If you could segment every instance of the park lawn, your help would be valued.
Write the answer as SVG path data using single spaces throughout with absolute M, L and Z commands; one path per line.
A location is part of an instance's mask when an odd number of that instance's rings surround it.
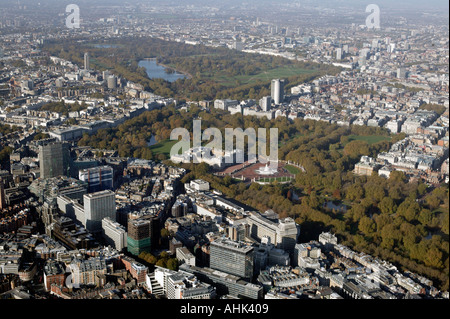
M 113 69 L 111 67 L 107 65 L 95 58 L 90 58 L 90 63 L 98 69 L 104 69 L 109 70 Z
M 348 143 L 349 142 L 357 140 L 361 141 L 365 141 L 370 145 L 383 141 L 386 141 L 391 139 L 391 137 L 375 135 L 363 136 L 353 135 L 349 135 L 348 139 Z
M 285 165 L 284 168 L 290 173 L 294 175 L 296 175 L 300 173 L 301 171 L 300 169 L 294 166 L 290 165 Z
M 172 140 L 168 139 L 151 146 L 150 149 L 154 155 L 163 154 L 164 154 L 169 157 L 170 157 L 170 152 L 172 147 L 179 141 L 175 140 Z
M 264 71 L 255 75 L 245 75 L 231 76 L 216 74 L 202 74 L 202 77 L 208 78 L 215 81 L 220 84 L 229 87 L 239 85 L 245 85 L 254 83 L 260 81 L 269 83 L 272 79 L 277 78 L 286 78 L 299 75 L 306 74 L 314 74 L 317 70 L 312 70 L 304 69 L 299 67 L 291 66 L 284 66 Z
M 257 80 L 266 80 L 270 81 L 275 78 L 286 78 L 299 75 L 306 74 L 312 74 L 317 71 L 312 69 L 313 70 L 304 69 L 299 67 L 291 66 L 285 66 L 265 71 L 253 76 L 241 76 L 241 78 L 238 77 L 239 80 L 243 81 L 243 84 L 249 84 Z
M 341 153 L 343 152 L 344 148 L 349 142 L 358 140 L 359 141 L 365 141 L 370 145 L 383 141 L 387 141 L 391 139 L 391 137 L 385 136 L 374 135 L 364 136 L 354 135 L 350 135 L 349 134 L 348 139 L 345 143 L 341 144 L 340 148 L 335 150 Z

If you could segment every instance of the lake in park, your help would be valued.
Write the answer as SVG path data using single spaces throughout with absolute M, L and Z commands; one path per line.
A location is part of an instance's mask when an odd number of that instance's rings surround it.
M 93 46 L 96 48 L 116 48 L 120 47 L 118 45 L 110 44 L 94 44 Z
M 157 144 L 158 143 L 154 135 L 152 135 L 150 139 L 147 143 L 147 144 L 149 147 Z
M 169 82 L 175 82 L 176 80 L 181 79 L 187 78 L 187 76 L 178 72 L 175 71 L 171 72 L 167 72 L 165 67 L 157 63 L 156 59 L 144 59 L 146 60 L 141 60 L 138 65 L 145 68 L 148 76 L 151 79 L 156 79 L 160 78 L 165 80 Z
M 337 205 L 332 202 L 333 201 L 329 201 L 323 205 L 325 209 L 340 211 L 341 213 L 345 213 L 347 210 L 347 206 L 343 204 L 341 204 Z

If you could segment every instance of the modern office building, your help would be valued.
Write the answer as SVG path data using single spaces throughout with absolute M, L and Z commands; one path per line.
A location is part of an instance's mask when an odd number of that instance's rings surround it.
M 85 169 L 79 171 L 79 179 L 82 181 L 87 182 L 88 186 L 88 191 L 89 193 L 102 191 L 107 190 L 113 190 L 113 184 L 114 186 L 113 179 L 114 175 L 113 168 L 109 166 L 99 166 L 101 167 L 96 167 Z
M 180 262 L 181 263 L 186 263 L 190 265 L 195 266 L 196 264 L 196 259 L 194 255 L 185 247 L 180 247 L 176 249 L 176 257 Z
M 93 232 L 97 232 L 101 231 L 102 227 L 102 219 L 108 217 L 114 220 L 116 219 L 115 193 L 109 189 L 104 191 L 87 194 L 83 196 L 84 204 L 84 212 L 86 223 L 86 227 L 89 231 Z
M 156 295 L 163 296 L 163 295 L 167 296 L 168 290 L 168 278 L 173 275 L 177 274 L 176 271 L 165 268 L 159 266 L 155 266 L 154 272 L 149 274 L 146 279 L 147 287 L 151 293 Z
M 271 97 L 274 102 L 275 105 L 278 105 L 283 101 L 284 97 L 284 88 L 285 80 L 281 79 L 273 79 L 271 83 Z
M 206 267 L 198 267 L 185 264 L 181 264 L 179 269 L 193 274 L 202 282 L 210 284 L 215 287 L 218 295 L 229 295 L 236 298 L 247 299 L 263 299 L 263 287 L 257 284 L 253 284 L 237 276 L 217 270 Z
M 70 153 L 68 144 L 59 142 L 54 142 L 44 145 L 39 145 L 39 153 L 40 175 L 41 178 L 50 178 L 64 175 L 65 176 L 69 175 Z
M 2 209 L 6 208 L 6 196 L 4 186 L 3 180 L 4 179 L 0 178 L 0 210 L 4 210 Z
M 127 245 L 127 251 L 134 255 L 137 256 L 142 252 L 145 251 L 150 251 L 151 247 L 151 239 L 150 235 L 151 221 L 147 219 L 130 219 L 128 222 Z
M 151 247 L 152 249 L 156 249 L 159 245 L 161 234 L 161 216 L 159 215 L 148 215 L 144 218 L 146 218 L 150 220 L 150 231 Z
M 113 90 L 117 88 L 117 78 L 113 75 L 112 75 L 107 78 L 107 85 L 108 89 Z
M 73 199 L 68 197 L 68 196 L 63 195 L 59 195 L 57 198 L 57 203 L 59 210 L 65 214 L 67 218 L 68 217 L 75 221 L 79 224 L 86 226 L 85 216 L 84 211 L 84 206 L 79 203 L 77 199 Z
M 92 247 L 96 244 L 94 237 L 84 228 L 82 226 L 76 225 L 74 221 L 70 218 L 63 216 L 56 218 L 54 224 L 50 226 L 51 228 L 49 235 L 57 240 L 63 244 L 66 248 L 70 250 L 83 249 L 88 249 Z
M 228 108 L 234 107 L 238 105 L 239 105 L 239 101 L 235 100 L 227 99 L 223 100 L 215 100 L 214 103 L 214 108 L 223 110 L 228 111 Z
M 171 209 L 172 216 L 176 218 L 184 216 L 188 213 L 189 208 L 189 204 L 183 200 L 177 199 Z
M 127 246 L 127 233 L 124 227 L 109 217 L 107 217 L 102 220 L 102 231 L 103 237 L 108 245 L 110 245 L 117 250 L 120 251 Z
M 149 243 L 143 242 L 138 245 L 140 248 L 143 244 L 145 246 L 150 245 L 150 247 L 146 250 L 157 249 L 160 243 L 161 231 L 161 218 L 167 218 L 161 215 L 166 214 L 160 210 L 158 213 L 153 212 L 144 214 L 137 214 L 129 213 L 127 217 L 128 221 L 128 245 L 130 245 L 130 238 L 134 240 L 140 241 L 145 239 Z M 131 244 L 134 248 L 138 243 L 131 242 Z M 141 252 L 143 251 L 141 248 Z
M 276 219 L 268 218 L 257 212 L 251 212 L 247 220 L 250 225 L 250 236 L 259 241 L 265 236 L 271 239 L 270 241 L 276 248 L 284 250 L 291 254 L 294 252 L 294 248 L 300 233 L 300 226 L 296 224 L 292 218 Z
M 213 286 L 198 281 L 195 275 L 185 272 L 178 272 L 167 277 L 167 299 L 210 299 L 214 298 L 216 294 Z
M 254 263 L 253 256 L 253 247 L 243 243 L 234 241 L 224 238 L 220 238 L 210 243 L 210 267 L 214 269 L 238 276 L 247 280 L 251 280 L 253 276 L 253 268 Z
M 244 241 L 246 237 L 250 237 L 250 225 L 246 223 L 245 224 L 229 225 L 227 228 L 227 234 L 230 239 L 234 241 Z
M 84 69 L 86 70 L 90 70 L 90 57 L 88 52 L 87 51 L 84 55 Z
M 264 270 L 268 267 L 276 265 L 283 266 L 290 266 L 290 257 L 288 253 L 281 249 L 277 249 L 270 241 L 270 238 L 266 237 L 263 237 L 259 246 L 259 247 L 255 248 L 254 259 L 254 266 L 255 264 L 254 270 L 256 274 L 257 274 Z
M 336 60 L 342 60 L 343 54 L 343 52 L 341 48 L 337 48 L 336 51 Z
M 397 78 L 401 79 L 405 79 L 407 76 L 407 72 L 405 67 L 401 67 L 397 68 Z
M 267 96 L 260 99 L 259 103 L 262 110 L 262 111 L 266 112 L 270 111 L 271 107 L 271 97 L 269 96 Z
M 293 262 L 293 266 L 299 266 L 305 268 L 319 268 L 320 266 L 318 261 L 321 257 L 321 253 L 320 244 L 317 242 L 316 244 L 312 243 L 308 243 L 296 244 L 295 249 Z

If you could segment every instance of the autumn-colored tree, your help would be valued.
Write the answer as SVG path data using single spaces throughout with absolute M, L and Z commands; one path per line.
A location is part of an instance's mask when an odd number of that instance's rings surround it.
M 348 200 L 355 201 L 360 200 L 364 195 L 364 189 L 358 184 L 354 184 L 346 189 L 346 197 Z
M 344 154 L 353 158 L 359 158 L 364 155 L 368 156 L 370 152 L 369 148 L 369 144 L 365 141 L 356 140 L 349 142 L 344 148 Z
M 168 259 L 169 257 L 168 253 L 166 251 L 162 251 L 159 256 L 160 259 Z
M 384 197 L 378 205 L 378 207 L 380 210 L 382 214 L 388 214 L 386 215 L 394 214 L 396 211 L 396 205 L 393 199 L 389 197 Z
M 166 263 L 166 267 L 171 270 L 178 270 L 178 264 L 179 266 L 178 259 L 174 258 L 169 258 Z
M 357 222 L 366 216 L 366 209 L 363 205 L 359 204 L 354 204 L 350 210 L 348 211 L 354 222 Z
M 339 200 L 341 199 L 341 191 L 339 189 L 335 189 L 333 192 L 333 197 Z
M 428 209 L 422 208 L 418 216 L 418 221 L 424 226 L 428 226 L 431 224 L 433 217 L 433 213 Z
M 359 230 L 366 235 L 370 235 L 374 233 L 376 230 L 376 224 L 371 218 L 364 216 L 366 217 L 362 217 L 359 222 L 358 227 Z
M 160 259 L 156 262 L 156 266 L 164 268 L 167 268 L 167 260 L 165 259 Z
M 162 238 L 166 238 L 170 236 L 170 233 L 168 229 L 164 228 L 162 228 L 161 231 L 161 236 Z

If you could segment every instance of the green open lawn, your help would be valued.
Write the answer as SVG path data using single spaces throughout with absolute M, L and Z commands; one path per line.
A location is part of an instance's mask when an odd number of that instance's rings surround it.
M 290 165 L 285 165 L 284 168 L 290 173 L 295 175 L 300 173 L 301 171 L 300 169 L 294 166 Z
M 96 68 L 103 69 L 111 69 L 108 66 L 103 63 L 101 63 L 98 59 L 92 58 L 90 60 L 91 65 L 95 65 Z
M 392 138 L 391 137 L 385 136 L 373 135 L 365 136 L 353 135 L 349 135 L 348 138 L 348 142 L 347 140 L 344 144 L 343 142 L 340 147 L 340 148 L 336 150 L 341 153 L 343 152 L 345 146 L 350 142 L 358 140 L 359 141 L 365 141 L 370 145 L 383 141 L 388 141 Z
M 374 135 L 367 136 L 363 136 L 351 135 L 348 138 L 348 142 L 354 141 L 356 140 L 365 141 L 370 145 L 383 141 L 387 141 L 391 139 L 391 137 Z
M 160 142 L 150 147 L 151 150 L 154 155 L 163 154 L 164 154 L 169 157 L 170 155 L 171 148 L 179 141 L 175 140 L 172 140 L 168 139 Z
M 255 75 L 246 75 L 232 76 L 213 74 L 202 74 L 204 77 L 213 79 L 215 81 L 225 86 L 245 85 L 253 83 L 257 81 L 270 81 L 275 78 L 286 78 L 303 74 L 312 74 L 316 72 L 316 70 L 309 70 L 298 67 L 288 66 L 285 66 L 265 71 Z

